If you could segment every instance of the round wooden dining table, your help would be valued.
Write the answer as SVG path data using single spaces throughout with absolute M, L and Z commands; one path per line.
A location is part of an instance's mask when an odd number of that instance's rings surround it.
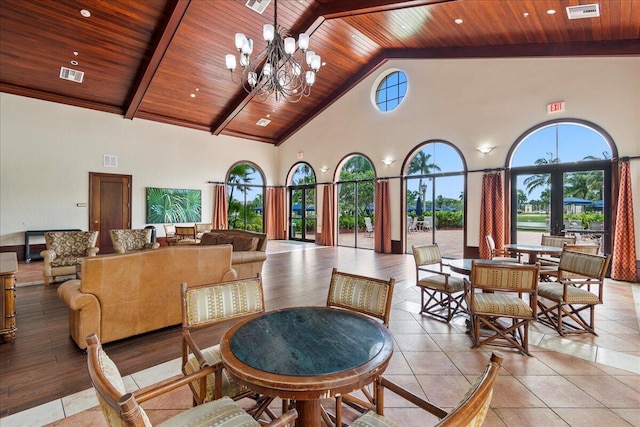
M 359 389 L 372 382 L 385 371 L 393 351 L 393 340 L 387 328 L 375 319 L 351 311 L 321 307 L 300 307 L 272 311 L 241 321 L 226 332 L 222 339 L 220 346 L 222 361 L 228 373 L 236 380 L 252 390 L 267 396 L 294 400 L 298 413 L 297 426 L 320 427 L 322 417 L 320 399 L 332 397 Z
M 531 244 L 523 244 L 514 243 L 510 244 L 505 244 L 504 249 L 512 252 L 516 252 L 522 254 L 529 254 L 528 264 L 536 264 L 539 255 L 543 255 L 545 254 L 555 256 L 559 256 L 562 252 L 563 248 L 561 247 L 543 245 Z

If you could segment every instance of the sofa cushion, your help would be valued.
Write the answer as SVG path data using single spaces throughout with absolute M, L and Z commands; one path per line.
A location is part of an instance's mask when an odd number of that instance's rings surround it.
M 202 236 L 200 244 L 203 245 L 212 245 L 233 244 L 233 252 L 250 251 L 256 251 L 259 243 L 259 237 L 254 237 L 237 235 L 222 233 L 206 233 Z
M 204 233 L 200 240 L 200 245 L 214 245 L 233 244 L 233 236 L 229 236 L 222 234 L 208 233 Z
M 235 236 L 232 243 L 234 251 L 256 251 L 257 249 L 259 239 L 257 237 L 253 237 Z

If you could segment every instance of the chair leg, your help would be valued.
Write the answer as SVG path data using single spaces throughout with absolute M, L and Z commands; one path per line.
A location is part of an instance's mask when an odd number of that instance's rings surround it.
M 462 292 L 456 297 L 448 293 L 430 290 L 427 288 L 421 287 L 421 307 L 420 314 L 428 314 L 448 322 L 460 311 L 464 311 L 462 306 L 464 295 Z M 438 312 L 446 310 L 446 315 L 439 314 Z M 427 297 L 425 304 L 425 293 Z

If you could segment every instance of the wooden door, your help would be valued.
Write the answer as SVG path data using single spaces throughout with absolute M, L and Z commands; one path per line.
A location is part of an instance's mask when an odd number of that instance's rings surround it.
M 100 249 L 99 254 L 113 253 L 113 248 L 109 232 L 112 229 L 131 229 L 131 191 L 132 175 L 125 175 L 94 173 L 90 172 L 89 205 L 89 231 L 100 231 L 97 245 Z

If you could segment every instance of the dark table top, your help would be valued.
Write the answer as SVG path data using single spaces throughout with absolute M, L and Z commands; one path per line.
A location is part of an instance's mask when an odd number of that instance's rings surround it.
M 237 329 L 229 341 L 230 348 L 236 358 L 250 367 L 274 374 L 292 376 L 311 376 L 326 375 L 350 370 L 366 363 L 375 358 L 388 344 L 386 329 L 375 321 L 345 310 L 307 307 L 289 309 L 271 312 L 251 320 Z

